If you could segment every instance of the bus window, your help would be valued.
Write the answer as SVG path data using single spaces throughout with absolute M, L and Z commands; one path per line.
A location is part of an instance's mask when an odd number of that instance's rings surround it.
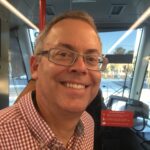
M 13 36 L 16 34 L 12 33 L 11 36 L 11 47 L 12 51 L 9 55 L 10 59 L 9 68 L 9 82 L 10 80 L 9 89 L 10 94 L 9 97 L 9 105 L 11 105 L 14 103 L 18 96 L 20 94 L 27 84 L 29 79 L 30 79 L 29 72 L 29 64 L 27 64 L 29 61 L 30 57 L 33 53 L 33 51 L 35 44 L 35 40 L 38 35 L 38 32 L 34 31 L 36 30 L 25 28 L 21 29 L 23 30 L 16 30 L 17 36 Z M 26 38 L 26 36 L 22 36 L 21 32 L 23 33 L 25 32 L 27 36 L 28 39 L 24 39 Z M 21 46 L 25 43 L 25 45 L 28 45 L 28 47 Z M 29 47 L 30 44 L 30 52 L 26 49 Z M 14 47 L 15 44 L 15 49 Z M 26 42 L 27 41 L 29 42 Z
M 102 79 L 101 83 L 101 87 L 103 94 L 103 95 L 106 105 L 110 95 L 114 95 L 123 96 L 128 98 L 129 97 L 130 89 L 132 82 L 132 76 L 134 68 L 135 60 L 139 43 L 139 32 L 140 34 L 142 29 L 136 29 L 123 41 L 115 48 L 114 49 L 111 53 L 113 55 L 117 58 L 118 58 L 119 62 L 121 63 L 112 63 L 112 62 L 108 64 L 106 71 L 102 72 L 103 79 Z M 100 35 L 103 45 L 103 49 L 104 55 L 108 56 L 107 55 L 107 53 L 112 46 L 126 31 L 116 31 L 112 32 L 104 32 L 100 33 Z M 132 55 L 133 58 L 130 63 L 125 63 L 121 61 L 123 60 L 119 60 L 121 58 L 120 55 L 122 55 L 126 56 L 128 54 Z

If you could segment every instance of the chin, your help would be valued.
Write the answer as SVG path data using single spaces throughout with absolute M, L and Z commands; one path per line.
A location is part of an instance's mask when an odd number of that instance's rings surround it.
M 83 111 L 85 111 L 87 106 L 77 106 L 71 107 L 70 105 L 69 109 L 67 106 L 66 110 L 71 113 L 83 113 Z
M 86 110 L 86 109 L 90 102 L 91 101 L 87 99 L 89 98 L 83 98 L 79 97 L 81 98 L 77 97 L 79 98 L 69 99 L 67 101 L 67 97 L 62 103 L 59 101 L 60 103 L 59 104 L 62 109 L 69 112 L 76 113 L 81 113 Z

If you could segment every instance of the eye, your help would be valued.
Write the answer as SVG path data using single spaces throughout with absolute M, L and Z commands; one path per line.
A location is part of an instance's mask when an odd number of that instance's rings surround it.
M 60 51 L 56 54 L 59 56 L 64 57 L 70 57 L 71 55 L 72 54 L 68 51 Z
M 54 50 L 52 54 L 52 57 L 55 59 L 69 59 L 73 57 L 73 53 L 69 51 L 65 50 Z
M 98 62 L 98 56 L 92 55 L 87 55 L 86 58 L 87 63 L 94 65 L 98 64 L 99 60 Z
M 69 54 L 65 51 L 59 51 L 59 52 L 55 54 L 58 56 L 65 57 Z

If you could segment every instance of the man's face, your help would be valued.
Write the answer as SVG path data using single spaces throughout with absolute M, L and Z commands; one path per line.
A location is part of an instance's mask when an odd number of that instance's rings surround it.
M 36 84 L 37 100 L 39 107 L 44 107 L 51 111 L 52 110 L 56 111 L 61 110 L 66 112 L 79 113 L 83 112 L 96 95 L 99 88 L 99 84 L 100 82 L 101 76 L 100 72 L 87 69 L 87 68 L 82 57 L 78 57 L 74 64 L 70 66 L 63 66 L 55 64 L 49 61 L 47 57 L 41 55 L 41 59 L 38 63 L 36 68 L 33 64 L 35 63 L 36 59 L 33 60 L 31 64 L 32 72 L 32 78 L 36 79 Z M 43 50 L 48 50 L 51 48 L 70 49 L 81 54 L 84 54 L 90 51 L 90 53 L 99 53 L 101 56 L 101 46 L 96 34 L 92 27 L 84 21 L 72 19 L 64 19 L 53 26 L 53 27 L 49 32 L 44 42 L 43 46 Z

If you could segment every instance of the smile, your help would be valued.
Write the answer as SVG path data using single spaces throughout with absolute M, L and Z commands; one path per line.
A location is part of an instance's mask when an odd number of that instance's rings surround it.
M 85 89 L 86 87 L 86 86 L 82 84 L 72 83 L 64 83 L 64 86 L 68 88 L 81 89 Z

